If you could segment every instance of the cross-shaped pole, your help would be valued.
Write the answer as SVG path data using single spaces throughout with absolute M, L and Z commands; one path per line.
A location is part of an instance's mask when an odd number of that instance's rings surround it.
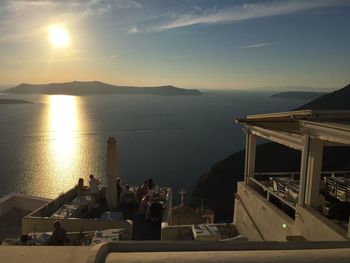
M 179 190 L 179 193 L 181 197 L 181 205 L 184 205 L 184 194 L 186 193 L 182 187 L 180 192 Z

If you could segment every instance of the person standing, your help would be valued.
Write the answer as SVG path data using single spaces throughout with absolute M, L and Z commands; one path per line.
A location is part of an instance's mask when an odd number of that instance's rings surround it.
M 148 191 L 148 182 L 147 180 L 143 182 L 145 183 L 139 187 L 137 191 L 137 197 L 139 204 L 143 198 L 147 195 Z
M 151 227 L 151 231 L 152 239 L 156 240 L 160 240 L 161 238 L 161 231 L 162 215 L 164 207 L 163 206 L 160 202 L 159 197 L 155 195 L 154 200 L 149 209 L 149 216 Z
M 118 176 L 116 179 L 117 193 L 117 203 L 119 206 L 120 202 L 120 196 L 122 191 L 121 180 Z
M 89 177 L 90 177 L 89 184 L 91 193 L 95 195 L 96 194 L 99 192 L 99 186 L 101 186 L 101 182 L 97 179 L 91 174 Z

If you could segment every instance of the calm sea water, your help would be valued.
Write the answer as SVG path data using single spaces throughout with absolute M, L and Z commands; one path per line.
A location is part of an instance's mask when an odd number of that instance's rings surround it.
M 189 192 L 193 189 L 196 180 L 216 162 L 244 147 L 244 137 L 241 127 L 234 123 L 234 118 L 251 114 L 290 110 L 305 103 L 303 100 L 286 100 L 269 98 L 270 93 L 247 92 L 225 92 L 207 93 L 201 96 L 176 96 L 172 97 L 132 95 L 108 95 L 79 97 L 69 96 L 17 95 L 1 94 L 0 97 L 19 98 L 31 101 L 35 104 L 0 105 L 0 196 L 12 192 L 19 192 L 52 198 L 75 185 L 79 177 L 83 177 L 87 181 L 90 173 L 104 181 L 107 142 L 108 136 L 113 136 L 117 139 L 119 175 L 124 183 L 141 184 L 145 178 L 153 178 L 156 183 L 171 186 L 176 190 L 182 187 Z

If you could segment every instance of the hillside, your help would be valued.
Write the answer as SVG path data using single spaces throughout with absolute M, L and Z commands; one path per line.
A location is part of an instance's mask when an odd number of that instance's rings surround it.
M 203 197 L 205 206 L 214 210 L 218 221 L 232 221 L 234 202 L 234 196 L 237 186 L 237 181 L 243 181 L 244 175 L 245 149 L 231 155 L 225 159 L 213 165 L 210 170 L 199 178 L 193 191 L 190 202 L 190 206 L 200 206 Z M 300 152 L 291 149 L 281 145 L 272 143 L 266 143 L 257 146 L 256 165 L 256 172 L 286 171 L 298 171 L 300 168 Z M 301 107 L 301 109 L 333 109 L 350 110 L 350 86 L 348 85 L 342 89 L 332 93 L 323 96 Z M 333 148 L 327 147 L 324 152 L 324 157 L 323 170 L 350 170 L 350 147 L 343 147 Z M 334 104 L 336 99 L 339 99 L 338 103 Z M 330 100 L 330 107 L 326 102 Z M 342 96 L 341 100 L 338 96 Z
M 31 102 L 24 100 L 14 99 L 0 98 L 0 104 L 31 104 Z
M 15 87 L 8 89 L 3 91 L 7 93 L 26 94 L 53 94 L 76 95 L 91 95 L 114 94 L 124 94 L 157 95 L 165 96 L 186 95 L 199 95 L 202 93 L 195 89 L 184 89 L 172 86 L 143 87 L 121 86 L 112 85 L 97 81 L 86 82 L 76 81 L 71 82 L 62 83 L 40 84 L 21 84 Z
M 286 92 L 281 92 L 273 95 L 271 96 L 272 98 L 291 99 L 301 99 L 310 100 L 315 99 L 327 94 L 328 93 L 322 92 L 313 92 L 295 91 L 284 91 Z
M 299 108 L 300 109 L 308 109 L 329 110 L 350 110 L 350 84 L 339 90 L 337 90 L 331 93 L 327 94 L 308 103 Z

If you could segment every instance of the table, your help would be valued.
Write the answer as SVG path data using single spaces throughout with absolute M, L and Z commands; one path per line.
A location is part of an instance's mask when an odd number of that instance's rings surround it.
M 94 196 L 84 195 L 82 196 L 77 196 L 74 200 L 73 198 L 72 204 L 79 205 L 80 205 L 82 209 L 85 208 L 87 208 L 88 211 L 91 211 L 93 208 L 95 204 L 95 198 Z
M 46 245 L 50 244 L 52 236 L 52 232 L 41 232 L 37 233 L 29 233 L 28 236 L 29 238 L 27 244 L 30 245 Z
M 91 245 L 96 245 L 103 242 L 116 242 L 120 241 L 121 237 L 121 231 L 124 229 L 105 229 L 107 230 L 96 231 L 93 237 Z
M 113 212 L 107 211 L 105 212 L 101 215 L 100 220 L 105 221 L 111 221 L 123 219 L 123 214 L 120 212 Z
M 196 225 L 193 225 L 192 228 L 193 236 L 196 241 L 216 241 L 221 239 L 221 237 L 220 233 L 218 229 L 215 225 L 211 224 L 200 224 Z
M 77 204 L 65 204 L 57 211 L 51 216 L 51 218 L 62 219 L 73 217 L 78 217 L 82 209 L 82 206 Z

